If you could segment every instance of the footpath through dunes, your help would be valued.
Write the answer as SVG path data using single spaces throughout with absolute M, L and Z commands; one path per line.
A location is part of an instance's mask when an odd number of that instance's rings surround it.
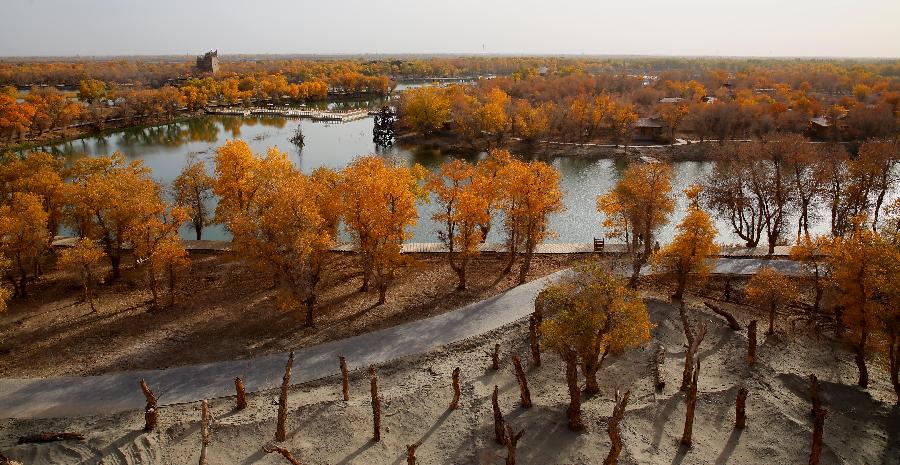
M 697 300 L 688 305 L 710 328 L 700 350 L 701 367 L 692 449 L 678 447 L 685 415 L 685 395 L 678 390 L 684 358 L 683 335 L 676 306 L 654 297 L 645 298 L 653 324 L 652 340 L 639 348 L 608 358 L 598 376 L 600 394 L 582 400 L 585 433 L 572 433 L 566 426 L 567 391 L 562 360 L 554 353 L 545 353 L 540 367 L 533 366 L 528 356 L 527 321 L 515 323 L 464 341 L 378 366 L 378 382 L 382 412 L 382 441 L 373 443 L 369 379 L 364 369 L 350 373 L 350 401 L 342 400 L 340 378 L 332 377 L 290 387 L 288 401 L 287 440 L 279 445 L 292 451 L 304 465 L 406 464 L 406 445 L 421 442 L 416 454 L 420 465 L 455 464 L 503 464 L 507 449 L 494 441 L 491 395 L 498 385 L 498 404 L 506 420 L 515 431 L 525 430 L 517 446 L 518 464 L 600 464 L 611 447 L 606 430 L 617 392 L 632 391 L 621 428 L 624 445 L 619 465 L 723 464 L 807 464 L 812 431 L 807 374 L 818 374 L 824 408 L 828 409 L 821 464 L 898 464 L 900 460 L 900 417 L 893 407 L 893 393 L 884 372 L 875 372 L 868 391 L 855 387 L 852 355 L 833 342 L 793 332 L 761 337 L 754 368 L 745 364 L 746 331 L 732 331 Z M 200 451 L 200 402 L 162 407 L 158 430 L 144 433 L 144 411 L 49 419 L 0 419 L 0 450 L 9 457 L 30 464 L 197 464 Z M 283 458 L 262 453 L 261 447 L 271 441 L 276 430 L 277 390 L 249 394 L 246 410 L 234 411 L 234 397 L 210 400 L 213 423 L 208 455 L 211 464 L 280 464 Z M 77 431 L 86 434 L 83 441 L 17 445 L 17 437 L 40 431 Z M 532 408 L 522 408 L 510 356 L 517 353 L 523 360 L 533 403 Z M 733 430 L 735 389 L 742 384 L 748 387 L 746 430 Z M 668 384 L 657 392 L 649 365 L 659 345 L 662 350 L 661 376 Z M 452 396 L 451 375 L 457 366 L 461 369 L 459 410 L 448 410 Z M 745 308 L 725 304 L 743 326 L 762 315 Z M 488 353 L 500 343 L 501 367 L 493 371 Z
M 144 378 L 153 388 L 163 406 L 231 395 L 233 391 L 233 377 L 242 376 L 250 392 L 273 388 L 279 385 L 287 354 L 274 354 L 247 359 L 177 367 L 160 370 L 141 370 L 82 377 L 0 379 L 0 417 L 29 418 L 54 417 L 108 413 L 141 408 L 145 400 L 137 387 L 139 379 Z M 353 369 L 423 353 L 435 348 L 486 333 L 525 317 L 532 312 L 535 297 L 546 285 L 571 271 L 563 270 L 514 288 L 495 296 L 440 315 L 298 350 L 295 364 L 296 382 L 310 381 L 338 373 L 337 356 L 344 355 Z M 783 260 L 738 259 L 717 259 L 715 274 L 753 275 L 764 266 L 779 265 L 783 271 L 797 270 L 797 263 Z

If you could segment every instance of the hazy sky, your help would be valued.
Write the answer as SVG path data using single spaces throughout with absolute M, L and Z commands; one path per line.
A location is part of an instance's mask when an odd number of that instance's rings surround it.
M 222 53 L 466 53 L 707 55 L 900 57 L 900 0 L 760 0 L 748 2 L 713 0 L 441 0 L 251 0 L 1 0 L 0 56 L 77 55 L 193 54 L 216 48 Z

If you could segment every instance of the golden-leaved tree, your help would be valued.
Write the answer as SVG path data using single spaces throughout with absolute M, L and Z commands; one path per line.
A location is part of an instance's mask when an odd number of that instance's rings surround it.
M 111 277 L 116 280 L 121 274 L 121 262 L 128 244 L 129 236 L 148 216 L 148 212 L 158 211 L 161 203 L 160 188 L 150 176 L 150 170 L 139 161 L 126 162 L 124 156 L 117 152 L 108 157 L 88 157 L 77 160 L 71 169 L 72 182 L 67 185 L 67 214 L 65 220 L 68 226 L 81 236 L 97 240 L 102 246 L 111 264 Z
M 692 275 L 699 283 L 705 281 L 711 270 L 710 258 L 718 254 L 719 248 L 715 243 L 717 231 L 709 215 L 700 207 L 698 199 L 700 192 L 700 186 L 695 184 L 684 191 L 689 201 L 688 211 L 681 223 L 676 227 L 677 232 L 672 241 L 653 255 L 654 266 L 661 271 L 674 275 L 676 280 L 676 290 L 672 297 L 677 300 L 682 300 L 689 279 Z
M 44 209 L 40 197 L 35 194 L 18 192 L 13 194 L 11 201 L 7 204 L 0 207 L 0 255 L 5 256 L 10 262 L 10 266 L 7 270 L 6 277 L 13 284 L 15 295 L 20 297 L 26 295 L 27 284 L 30 276 L 37 270 L 41 259 L 49 246 L 48 233 L 46 227 L 48 214 Z
M 339 221 L 339 197 L 336 190 L 339 182 L 336 172 L 325 168 L 317 169 L 308 177 L 296 169 L 284 153 L 272 147 L 265 157 L 257 159 L 247 175 L 249 182 L 255 186 L 253 196 L 248 199 L 244 211 L 231 216 L 227 224 L 234 236 L 235 251 L 250 260 L 261 270 L 272 274 L 278 288 L 278 303 L 281 310 L 292 311 L 305 307 L 307 325 L 314 326 L 317 290 L 326 256 L 334 242 Z
M 60 268 L 68 270 L 77 276 L 82 285 L 84 293 L 84 300 L 88 302 L 92 312 L 96 310 L 94 304 L 93 294 L 94 286 L 97 282 L 99 278 L 100 269 L 100 264 L 104 254 L 102 249 L 94 240 L 87 238 L 82 238 L 73 246 L 62 250 L 59 255 L 58 264 Z
M 14 157 L 3 164 L 2 172 L 4 197 L 7 201 L 14 192 L 32 193 L 40 198 L 44 210 L 47 214 L 45 227 L 48 233 L 48 241 L 52 241 L 53 237 L 58 233 L 66 200 L 63 161 L 45 152 L 32 152 L 22 158 Z
M 203 228 L 212 222 L 208 211 L 207 204 L 213 197 L 213 191 L 215 184 L 215 179 L 206 173 L 206 166 L 203 160 L 190 160 L 172 184 L 176 204 L 186 210 L 196 233 L 196 239 L 201 241 Z
M 768 328 L 766 334 L 773 334 L 775 318 L 778 311 L 786 308 L 797 296 L 797 290 L 790 278 L 770 267 L 764 267 L 753 276 L 748 284 L 745 292 L 749 300 L 759 309 L 768 313 Z
M 448 260 L 452 270 L 457 274 L 458 281 L 457 290 L 466 289 L 466 271 L 472 258 L 478 255 L 478 245 L 482 243 L 481 225 L 489 221 L 488 214 L 488 206 L 489 196 L 481 191 L 487 184 L 476 181 L 477 172 L 475 167 L 459 158 L 443 164 L 439 172 L 429 176 L 427 187 L 436 196 L 439 210 L 431 217 L 439 226 L 438 237 L 448 250 Z
M 564 210 L 559 184 L 560 176 L 558 171 L 548 164 L 540 161 L 524 162 L 516 159 L 512 159 L 500 168 L 497 178 L 500 195 L 500 206 L 505 216 L 504 228 L 507 234 L 507 245 L 510 258 L 507 268 L 509 272 L 518 251 L 525 256 L 519 271 L 518 283 L 525 283 L 535 248 L 548 237 L 553 234 L 549 227 L 550 215 Z
M 419 165 L 408 167 L 393 164 L 380 157 L 371 155 L 358 158 L 343 170 L 343 181 L 341 187 L 345 225 L 360 255 L 363 267 L 363 282 L 362 291 L 367 291 L 371 280 L 379 292 L 378 304 L 384 304 L 388 286 L 394 280 L 396 273 L 407 261 L 401 254 L 402 243 L 411 236 L 410 227 L 414 226 L 418 218 L 416 207 L 417 202 L 426 198 L 427 193 L 421 182 L 425 176 L 425 170 Z
M 450 101 L 445 90 L 439 87 L 428 86 L 405 90 L 401 95 L 400 106 L 400 119 L 401 123 L 420 133 L 429 134 L 441 128 L 450 116 Z
M 213 191 L 218 198 L 218 203 L 215 210 L 215 220 L 227 227 L 231 218 L 244 212 L 253 196 L 257 186 L 251 176 L 251 172 L 258 161 L 247 143 L 241 140 L 230 140 L 216 150 L 215 163 L 215 181 Z
M 866 362 L 874 342 L 872 336 L 878 329 L 879 318 L 884 317 L 889 320 L 895 311 L 897 301 L 896 297 L 897 265 L 900 255 L 897 245 L 871 229 L 867 225 L 868 219 L 866 215 L 859 215 L 852 220 L 849 232 L 842 237 L 836 237 L 826 250 L 831 283 L 837 290 L 837 304 L 841 309 L 840 316 L 846 328 L 845 337 L 856 353 L 855 361 L 858 369 L 858 385 L 864 388 L 868 386 L 869 377 Z
M 543 336 L 542 349 L 556 351 L 565 360 L 570 397 L 570 406 L 568 411 L 569 427 L 574 430 L 583 429 L 580 414 L 580 394 L 577 383 L 577 370 L 580 365 L 586 383 L 585 391 L 588 395 L 599 393 L 597 375 L 606 357 L 640 345 L 650 339 L 651 325 L 647 309 L 638 292 L 624 287 L 618 277 L 595 264 L 583 264 L 575 268 L 575 273 L 544 289 L 540 297 L 542 313 L 548 318 L 541 323 L 540 331 Z
M 671 166 L 661 163 L 637 163 L 629 165 L 612 191 L 597 198 L 597 209 L 607 217 L 604 225 L 611 229 L 614 235 L 623 238 L 628 244 L 628 252 L 631 257 L 632 267 L 631 288 L 637 288 L 641 268 L 651 256 L 656 231 L 668 222 L 675 205 L 671 192 Z
M 168 290 L 168 306 L 174 306 L 177 277 L 179 273 L 190 266 L 187 253 L 178 232 L 180 226 L 188 220 L 188 215 L 185 210 L 179 207 L 170 208 L 162 201 L 159 191 L 155 195 L 144 199 L 139 220 L 126 234 L 127 241 L 133 245 L 135 260 L 139 267 L 143 268 L 147 285 L 151 291 L 153 308 L 160 308 L 160 284 L 166 281 Z

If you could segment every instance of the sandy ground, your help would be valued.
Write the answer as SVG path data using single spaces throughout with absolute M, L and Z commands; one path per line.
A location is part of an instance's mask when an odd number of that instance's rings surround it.
M 568 400 L 562 364 L 557 356 L 546 353 L 542 367 L 526 367 L 534 405 L 530 410 L 519 407 L 518 390 L 509 361 L 510 352 L 518 352 L 527 360 L 527 325 L 521 323 L 411 359 L 399 360 L 378 368 L 384 420 L 382 442 L 371 442 L 371 410 L 365 373 L 353 373 L 350 402 L 340 401 L 340 380 L 334 377 L 292 388 L 289 401 L 288 439 L 284 445 L 296 453 L 304 464 L 405 464 L 405 445 L 422 440 L 418 455 L 420 464 L 503 464 L 506 449 L 494 444 L 490 398 L 494 384 L 501 388 L 500 402 L 506 418 L 516 429 L 526 429 L 518 448 L 519 464 L 565 464 L 602 463 L 610 444 L 606 431 L 616 389 L 632 391 L 622 430 L 625 442 L 620 464 L 770 464 L 807 463 L 811 437 L 807 375 L 815 371 L 821 380 L 823 405 L 828 410 L 822 464 L 900 464 L 900 417 L 884 372 L 873 367 L 873 383 L 867 392 L 854 386 L 855 372 L 851 355 L 826 338 L 817 340 L 781 327 L 781 333 L 760 340 L 757 365 L 749 369 L 743 361 L 746 344 L 745 332 L 733 332 L 694 301 L 693 310 L 709 324 L 710 332 L 701 347 L 702 368 L 692 450 L 678 448 L 684 420 L 684 397 L 677 389 L 683 362 L 683 337 L 675 306 L 650 297 L 648 303 L 655 326 L 653 342 L 610 360 L 599 375 L 602 392 L 582 405 L 587 431 L 576 435 L 566 428 L 565 411 Z M 144 434 L 142 412 L 68 419 L 0 421 L 0 451 L 25 463 L 184 464 L 197 463 L 200 448 L 199 403 L 162 408 L 160 430 Z M 248 410 L 233 411 L 233 398 L 211 400 L 215 423 L 209 457 L 212 464 L 287 464 L 280 456 L 264 454 L 260 448 L 274 437 L 277 391 L 252 394 Z M 14 445 L 18 436 L 36 431 L 66 431 L 85 432 L 87 440 L 37 445 Z M 749 388 L 747 430 L 733 431 L 735 387 L 742 382 Z M 655 392 L 648 366 L 656 344 L 664 346 L 666 357 L 661 371 L 668 384 L 661 393 Z M 451 412 L 446 408 L 451 398 L 450 374 L 457 365 L 462 368 L 462 408 Z M 500 371 L 490 371 L 488 352 L 495 342 L 501 342 L 504 363 Z M 732 307 L 742 324 L 759 317 L 743 307 Z
M 389 290 L 387 304 L 376 307 L 377 292 L 358 293 L 362 280 L 355 254 L 333 253 L 322 280 L 315 329 L 305 326 L 305 313 L 285 313 L 276 308 L 272 279 L 224 253 L 193 253 L 191 270 L 182 280 L 174 307 L 153 311 L 148 304 L 150 297 L 137 272 L 129 269 L 121 281 L 99 287 L 95 314 L 83 300 L 80 288 L 73 275 L 50 270 L 30 290 L 30 297 L 12 300 L 8 310 L 0 315 L 0 377 L 35 377 L 96 374 L 131 369 L 148 369 L 244 358 L 312 345 L 439 314 L 503 292 L 516 284 L 515 273 L 502 276 L 503 258 L 485 255 L 474 262 L 468 273 L 469 290 L 455 291 L 456 279 L 443 254 L 423 254 L 416 257 L 416 264 L 403 270 Z M 569 266 L 573 258 L 565 255 L 536 255 L 528 279 L 540 277 Z

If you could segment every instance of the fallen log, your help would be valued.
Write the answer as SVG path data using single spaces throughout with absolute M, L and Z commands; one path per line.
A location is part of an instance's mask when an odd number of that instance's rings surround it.
M 83 434 L 75 432 L 69 432 L 53 433 L 43 432 L 38 434 L 23 436 L 18 438 L 18 444 L 37 443 L 44 443 L 68 440 L 83 440 L 85 439 Z
M 263 451 L 267 453 L 278 453 L 281 455 L 293 465 L 301 465 L 301 462 L 293 456 L 293 455 L 289 450 L 282 447 L 277 446 L 273 444 L 269 444 L 263 447 Z
M 721 316 L 726 319 L 730 328 L 731 329 L 736 331 L 741 330 L 741 325 L 737 321 L 733 315 L 721 308 L 709 302 L 705 302 L 703 303 L 715 313 Z

